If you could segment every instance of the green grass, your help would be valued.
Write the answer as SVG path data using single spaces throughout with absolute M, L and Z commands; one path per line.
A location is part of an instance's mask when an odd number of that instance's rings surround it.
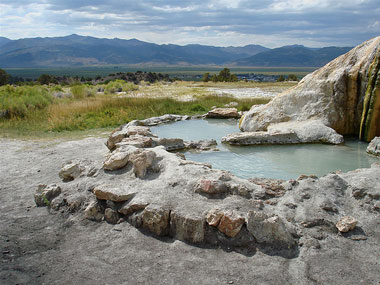
M 61 88 L 57 86 L 46 87 L 36 86 L 28 86 L 14 87 L 8 86 L 0 88 L 0 112 L 6 111 L 12 115 L 0 116 L 0 137 L 28 137 L 55 136 L 60 133 L 67 135 L 68 132 L 109 129 L 136 119 L 143 119 L 154 116 L 158 116 L 170 113 L 175 114 L 188 115 L 203 114 L 214 106 L 221 107 L 233 101 L 238 102 L 238 110 L 247 111 L 252 105 L 267 103 L 270 99 L 260 98 L 238 99 L 233 97 L 209 95 L 205 92 L 200 92 L 201 88 L 194 91 L 194 87 L 182 85 L 167 86 L 172 92 L 181 91 L 178 97 L 153 97 L 155 88 L 160 86 L 150 85 L 147 93 L 144 93 L 144 86 L 141 94 L 134 97 L 128 97 L 128 92 L 124 97 L 110 94 L 93 94 L 90 98 L 87 92 L 89 87 L 82 85 L 70 88 L 73 96 L 65 98 L 54 98 L 50 94 Z M 192 99 L 179 100 L 190 94 Z

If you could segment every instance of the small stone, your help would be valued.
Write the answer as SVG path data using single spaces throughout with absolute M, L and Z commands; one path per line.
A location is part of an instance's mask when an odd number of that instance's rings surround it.
M 114 210 L 110 208 L 106 208 L 104 216 L 106 221 L 111 224 L 115 224 L 118 223 L 120 217 L 118 213 Z
M 80 166 L 80 163 L 74 162 L 69 162 L 62 167 L 59 173 L 59 177 L 64 181 L 70 181 L 80 176 L 82 170 Z
M 336 225 L 336 226 L 340 232 L 347 232 L 354 229 L 357 226 L 355 225 L 359 222 L 354 218 L 349 216 L 345 216 L 339 220 Z
M 214 209 L 210 211 L 209 211 L 206 216 L 206 221 L 208 224 L 208 225 L 216 227 L 218 226 L 220 221 L 224 214 L 223 213 L 220 209 Z
M 35 202 L 37 206 L 37 207 L 44 206 L 50 206 L 51 203 L 53 199 L 61 194 L 61 187 L 55 184 L 48 185 L 42 184 L 40 184 L 34 195 Z
M 225 193 L 228 189 L 227 185 L 224 183 L 220 181 L 210 180 L 206 179 L 202 179 L 198 184 L 195 190 L 196 193 L 216 194 L 220 194 Z
M 101 222 L 104 216 L 103 213 L 102 208 L 97 201 L 92 201 L 87 207 L 84 212 L 86 220 L 87 219 L 96 221 Z

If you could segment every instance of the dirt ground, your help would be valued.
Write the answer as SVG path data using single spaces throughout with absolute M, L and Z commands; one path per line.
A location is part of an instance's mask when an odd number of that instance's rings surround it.
M 218 248 L 198 247 L 173 239 L 158 239 L 141 232 L 127 223 L 113 225 L 85 220 L 80 216 L 74 216 L 36 207 L 33 198 L 37 185 L 43 183 L 47 184 L 59 181 L 58 172 L 64 162 L 75 158 L 84 159 L 101 159 L 107 152 L 104 138 L 92 137 L 75 141 L 36 142 L 5 139 L 0 139 L 0 284 L 206 284 L 380 284 L 380 223 L 368 235 L 368 241 L 355 241 L 348 239 L 329 241 L 329 245 L 322 244 L 321 248 L 302 249 L 296 257 L 290 258 L 265 253 L 258 249 L 245 254 L 233 250 Z

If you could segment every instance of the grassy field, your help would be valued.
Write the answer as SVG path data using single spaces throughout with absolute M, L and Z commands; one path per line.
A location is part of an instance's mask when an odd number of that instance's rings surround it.
M 176 66 L 170 67 L 132 66 L 123 66 L 113 65 L 111 66 L 97 66 L 75 67 L 47 68 L 5 68 L 6 72 L 13 76 L 17 76 L 25 78 L 36 79 L 42 74 L 48 74 L 54 76 L 80 76 L 88 77 L 105 76 L 109 74 L 121 72 L 135 72 L 139 70 L 167 74 L 171 77 L 182 76 L 188 77 L 192 79 L 207 72 L 214 74 L 218 73 L 224 67 L 220 66 L 211 67 L 207 66 L 182 67 Z M 270 75 L 283 75 L 294 74 L 300 77 L 302 77 L 316 69 L 317 68 L 301 67 L 230 67 L 231 72 L 235 74 L 241 74 L 252 73 Z
M 247 88 L 277 88 L 282 91 L 295 84 L 287 82 L 277 83 L 252 83 L 248 82 L 220 83 L 182 82 L 149 84 L 145 83 L 139 86 L 128 83 L 122 85 L 123 91 L 117 92 L 109 86 L 113 86 L 116 82 L 110 82 L 108 86 L 102 86 L 105 92 L 97 92 L 99 86 L 78 85 L 69 87 L 53 86 L 21 86 L 17 87 L 7 86 L 0 87 L 0 137 L 55 137 L 60 134 L 65 135 L 83 132 L 90 130 L 98 132 L 106 131 L 135 119 L 142 119 L 154 116 L 159 116 L 167 113 L 192 115 L 205 113 L 214 106 L 221 107 L 233 101 L 238 103 L 238 110 L 248 111 L 253 104 L 265 104 L 271 99 L 258 97 L 236 98 L 229 96 L 218 96 L 207 88 L 232 89 Z

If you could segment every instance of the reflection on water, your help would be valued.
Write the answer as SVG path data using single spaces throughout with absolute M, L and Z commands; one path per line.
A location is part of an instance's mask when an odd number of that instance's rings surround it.
M 358 168 L 368 167 L 375 161 L 380 162 L 378 158 L 368 156 L 365 152 L 368 143 L 361 142 L 351 138 L 347 138 L 344 145 L 305 144 L 301 145 L 251 146 L 240 147 L 223 144 L 220 143 L 222 137 L 230 133 L 238 132 L 237 120 L 229 120 L 211 119 L 207 120 L 195 120 L 183 121 L 170 124 L 152 127 L 152 132 L 156 134 L 160 137 L 175 138 L 180 138 L 187 140 L 216 139 L 218 143 L 219 152 L 211 151 L 199 153 L 185 153 L 188 160 L 211 163 L 215 169 L 224 169 L 230 171 L 241 178 L 262 177 L 285 179 L 297 178 L 301 174 L 313 174 L 320 176 L 332 171 L 341 170 L 345 172 Z

